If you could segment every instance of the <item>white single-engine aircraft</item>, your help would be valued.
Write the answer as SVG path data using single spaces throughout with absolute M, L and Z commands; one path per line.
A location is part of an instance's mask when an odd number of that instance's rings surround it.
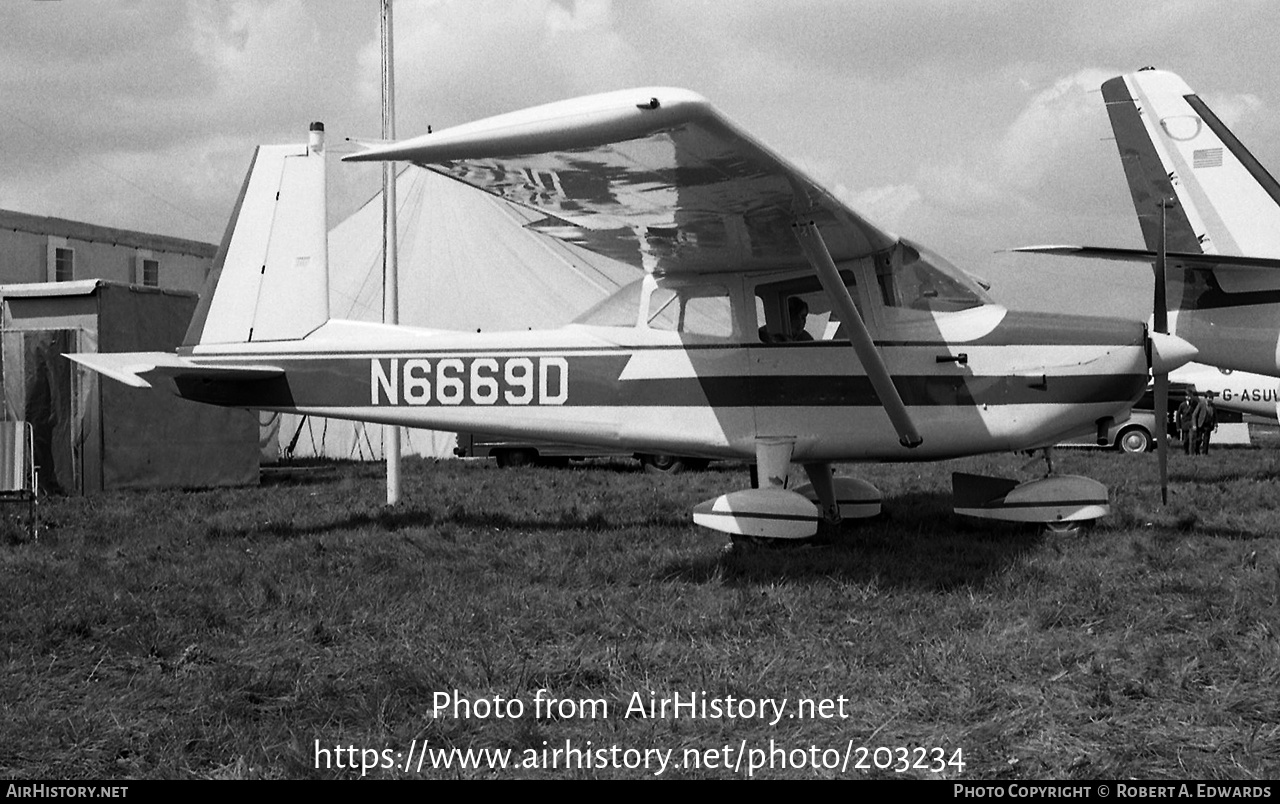
M 1102 86 L 1102 93 L 1143 236 L 1146 250 L 1079 246 L 1036 246 L 1016 250 L 1093 258 L 1158 263 L 1163 248 L 1167 267 L 1169 329 L 1199 349 L 1198 362 L 1224 368 L 1280 377 L 1280 226 L 1280 185 L 1180 77 L 1169 72 L 1149 68 L 1107 80 Z M 1165 270 L 1157 264 L 1157 285 Z
M 691 456 L 756 460 L 760 487 L 720 496 L 695 508 L 695 522 L 730 533 L 773 538 L 812 537 L 821 521 L 879 513 L 880 493 L 860 480 L 833 477 L 832 462 L 928 460 L 1052 445 L 1071 432 L 1105 427 L 1143 393 L 1151 364 L 1161 374 L 1189 360 L 1195 351 L 1177 338 L 1150 336 L 1140 323 L 1105 318 L 1019 313 L 996 304 L 964 273 L 919 246 L 876 227 L 687 90 L 650 88 L 587 97 L 521 111 L 349 155 L 348 161 L 407 160 L 544 213 L 532 228 L 644 268 L 644 276 L 564 328 L 546 331 L 467 333 L 331 320 L 327 305 L 323 134 L 314 130 L 309 146 L 259 147 L 186 341 L 177 353 L 76 355 L 80 363 L 134 386 L 170 380 L 178 394 L 202 402 L 436 429 L 469 430 Z M 1107 509 L 1106 489 L 1086 478 L 1051 477 L 1024 484 L 959 476 L 957 511 L 995 518 L 1047 522 L 1097 518 Z M 789 465 L 803 464 L 811 484 L 786 489 Z

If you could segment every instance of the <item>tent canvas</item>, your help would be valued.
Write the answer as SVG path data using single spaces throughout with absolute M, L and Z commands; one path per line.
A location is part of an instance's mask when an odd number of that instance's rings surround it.
M 400 324 L 451 330 L 509 331 L 562 326 L 640 274 L 637 269 L 523 228 L 543 215 L 416 166 L 406 166 L 396 177 Z M 382 196 L 380 192 L 329 232 L 330 308 L 332 317 L 365 321 L 382 321 Z M 277 427 L 282 454 L 364 460 L 381 460 L 383 426 L 284 414 L 267 418 L 267 425 Z M 402 437 L 403 453 L 437 457 L 452 456 L 454 433 L 406 429 Z

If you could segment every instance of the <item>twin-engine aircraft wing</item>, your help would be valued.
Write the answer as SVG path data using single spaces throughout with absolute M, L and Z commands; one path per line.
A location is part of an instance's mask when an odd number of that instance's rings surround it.
M 806 259 L 791 225 L 801 217 L 816 224 L 834 261 L 886 252 L 898 239 L 870 223 L 798 169 L 731 123 L 698 94 L 677 88 L 642 88 L 585 97 L 514 112 L 345 156 L 344 161 L 406 160 L 546 214 L 530 227 L 657 274 L 736 272 L 795 267 Z
M 853 348 L 905 446 L 914 447 L 922 441 L 834 264 L 892 250 L 899 239 L 869 223 L 798 169 L 731 123 L 698 94 L 675 88 L 644 88 L 584 97 L 514 112 L 343 157 L 345 161 L 410 161 L 547 215 L 530 227 L 655 274 L 748 272 L 811 264 L 850 330 Z
M 1169 251 L 1166 256 L 1169 267 L 1206 271 L 1219 267 L 1262 268 L 1280 268 L 1280 258 L 1203 253 L 1192 253 Z M 1012 251 L 1117 261 L 1152 263 L 1157 257 L 1157 252 L 1137 249 L 1067 245 L 1046 245 L 1014 248 Z

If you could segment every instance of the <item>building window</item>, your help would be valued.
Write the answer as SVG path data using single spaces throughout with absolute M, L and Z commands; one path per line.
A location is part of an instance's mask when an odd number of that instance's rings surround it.
M 54 280 L 56 282 L 72 281 L 74 277 L 74 249 L 58 247 L 54 250 L 55 261 Z
M 159 287 L 159 261 L 155 259 L 142 259 L 142 283 L 144 286 Z

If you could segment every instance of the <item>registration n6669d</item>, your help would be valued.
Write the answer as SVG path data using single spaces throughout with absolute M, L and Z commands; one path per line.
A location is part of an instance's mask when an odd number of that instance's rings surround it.
M 370 384 L 371 404 L 375 406 L 483 405 L 565 405 L 569 394 L 569 371 L 567 359 L 558 356 L 518 357 L 468 357 L 371 359 L 370 364 Z

